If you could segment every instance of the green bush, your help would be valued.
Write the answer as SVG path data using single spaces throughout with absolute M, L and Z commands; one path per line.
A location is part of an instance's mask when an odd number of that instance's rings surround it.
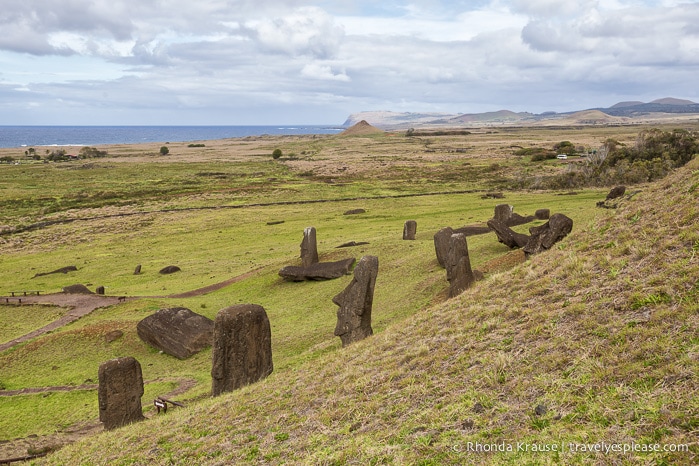
M 272 154 L 273 159 L 279 159 L 282 155 L 282 150 L 278 148 L 274 150 Z
M 165 155 L 169 154 L 169 148 L 166 146 L 162 146 L 159 151 L 161 155 Z

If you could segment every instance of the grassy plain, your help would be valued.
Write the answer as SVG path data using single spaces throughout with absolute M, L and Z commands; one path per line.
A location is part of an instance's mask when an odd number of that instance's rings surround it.
M 639 127 L 579 127 L 566 129 L 506 129 L 456 136 L 408 138 L 401 134 L 362 136 L 257 138 L 206 142 L 205 149 L 172 143 L 168 157 L 156 155 L 158 146 L 108 146 L 109 158 L 51 164 L 0 166 L 1 229 L 0 282 L 5 292 L 27 289 L 55 292 L 70 284 L 104 285 L 108 293 L 136 299 L 97 311 L 68 326 L 0 354 L 0 390 L 95 384 L 98 364 L 114 357 L 130 355 L 140 360 L 147 385 L 144 406 L 154 396 L 171 390 L 179 381 L 194 379 L 197 385 L 178 398 L 193 406 L 123 431 L 135 448 L 122 456 L 113 449 L 123 440 L 104 433 L 95 445 L 68 450 L 57 462 L 82 463 L 252 462 L 338 464 L 354 461 L 441 464 L 476 459 L 461 450 L 467 440 L 495 442 L 503 439 L 600 441 L 620 433 L 617 439 L 685 439 L 696 427 L 697 406 L 683 389 L 696 390 L 696 380 L 686 376 L 696 365 L 696 294 L 691 286 L 682 292 L 677 276 L 696 279 L 695 255 L 664 264 L 649 245 L 661 242 L 644 222 L 658 199 L 643 198 L 643 204 L 632 204 L 620 216 L 594 207 L 607 190 L 559 191 L 512 191 L 523 177 L 544 177 L 567 170 L 567 162 L 535 162 L 512 155 L 516 146 L 550 147 L 564 139 L 594 149 L 609 137 L 632 143 Z M 263 305 L 271 319 L 275 372 L 268 380 L 220 400 L 207 400 L 210 387 L 210 349 L 184 361 L 159 353 L 138 340 L 135 324 L 161 307 L 184 306 L 211 318 L 223 307 L 246 301 Z M 483 224 L 503 201 L 524 216 L 545 207 L 575 219 L 574 233 L 557 249 L 507 273 L 493 273 L 465 296 L 447 301 L 445 274 L 435 260 L 432 236 L 440 227 Z M 283 265 L 296 264 L 303 227 L 317 227 L 321 261 L 375 254 L 380 261 L 373 315 L 374 338 L 343 350 L 333 333 L 336 307 L 330 299 L 347 285 L 349 278 L 325 282 L 287 283 L 276 274 Z M 95 390 L 44 395 L 0 396 L 0 417 L 9 420 L 0 440 L 54 433 L 72 424 L 97 420 Z M 4 342 L 20 332 L 42 326 L 56 308 L 0 307 L 1 314 L 13 317 L 1 333 Z M 478 269 L 509 251 L 490 234 L 468 238 L 472 265 Z M 675 221 L 682 238 L 665 246 L 696 251 L 696 210 Z M 190 298 L 167 297 L 240 276 L 247 278 L 215 292 Z M 401 240 L 403 223 L 410 218 L 418 221 L 417 241 Z M 498 457 L 498 462 L 539 461 L 532 453 Z M 156 271 L 170 263 L 182 267 L 181 273 L 161 277 Z M 68 265 L 77 265 L 77 272 L 31 277 Z M 532 415 L 532 402 L 548 405 L 549 415 Z M 617 304 L 628 314 L 615 323 L 608 317 Z M 673 372 L 677 390 L 659 390 Z M 368 245 L 336 249 L 346 241 L 368 241 Z M 665 278 L 638 283 L 641 272 Z M 505 199 L 482 198 L 491 191 L 503 191 Z M 105 336 L 116 329 L 124 335 L 110 343 Z M 629 365 L 615 354 L 638 354 Z M 42 415 L 30 414 L 32 402 L 42 405 Z M 363 215 L 342 215 L 354 207 L 367 210 Z M 270 155 L 278 147 L 285 155 L 275 162 Z M 687 401 L 683 413 L 671 396 Z M 57 222 L 24 231 L 17 230 L 44 222 Z M 663 358 L 682 363 L 670 370 Z M 142 275 L 132 275 L 135 265 L 142 264 Z M 649 459 L 685 457 L 660 454 Z M 150 443 L 152 427 L 161 433 Z M 523 232 L 540 221 L 516 228 Z M 585 463 L 585 455 L 568 457 Z M 668 266 L 666 275 L 653 269 Z M 46 421 L 53 414 L 61 423 Z

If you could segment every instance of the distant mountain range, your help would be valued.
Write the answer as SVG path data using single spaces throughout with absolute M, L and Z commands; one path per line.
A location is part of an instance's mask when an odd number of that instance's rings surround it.
M 436 127 L 453 126 L 535 125 L 586 124 L 629 124 L 637 121 L 660 120 L 675 117 L 685 117 L 691 114 L 699 114 L 699 104 L 692 101 L 667 97 L 646 103 L 638 101 L 620 102 L 608 108 L 595 108 L 564 113 L 548 112 L 537 114 L 526 112 L 514 112 L 507 110 L 479 113 L 462 114 L 377 111 L 368 111 L 356 113 L 349 116 L 342 126 L 350 127 L 363 120 L 374 126 L 386 129 L 420 126 L 432 126 Z

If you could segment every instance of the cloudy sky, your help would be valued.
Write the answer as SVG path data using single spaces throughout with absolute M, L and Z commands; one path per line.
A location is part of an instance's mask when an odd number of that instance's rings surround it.
M 504 109 L 535 112 L 576 110 L 611 105 L 620 101 L 675 97 L 699 101 L 699 0 L 317 0 L 3 0 L 0 12 L 0 125 L 118 124 L 211 125 L 308 124 L 341 124 L 350 113 L 368 110 L 468 113 Z

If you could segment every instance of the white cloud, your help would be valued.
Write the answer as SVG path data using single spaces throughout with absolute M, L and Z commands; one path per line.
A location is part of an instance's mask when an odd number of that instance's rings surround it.
M 350 77 L 345 74 L 345 72 L 334 72 L 332 68 L 329 66 L 316 63 L 311 63 L 304 66 L 301 72 L 302 76 L 313 79 L 345 82 L 349 82 L 351 81 Z

